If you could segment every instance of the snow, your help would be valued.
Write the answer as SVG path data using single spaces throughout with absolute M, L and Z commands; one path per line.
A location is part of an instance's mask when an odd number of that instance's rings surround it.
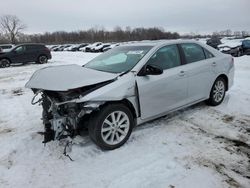
M 48 64 L 44 65 L 31 64 L 23 66 L 16 66 L 0 70 L 0 141 L 1 145 L 0 160 L 0 187 L 22 187 L 31 188 L 36 187 L 40 188 L 51 187 L 107 187 L 111 188 L 122 187 L 136 188 L 141 187 L 162 187 L 166 188 L 177 187 L 194 188 L 249 187 L 250 181 L 249 147 L 250 143 L 250 56 L 235 58 L 235 84 L 227 94 L 224 103 L 217 107 L 209 107 L 203 103 L 172 113 L 167 116 L 140 126 L 135 129 L 127 143 L 120 148 L 112 151 L 102 151 L 90 140 L 86 133 L 81 137 L 77 137 L 67 152 L 74 161 L 63 155 L 63 143 L 51 142 L 45 146 L 41 143 L 43 138 L 37 132 L 42 131 L 43 127 L 41 119 L 41 107 L 29 104 L 34 94 L 24 86 L 25 84 L 36 70 L 49 66 L 75 64 L 82 65 L 99 54 L 76 52 L 56 52 L 52 54 L 53 58 Z
M 226 47 L 230 48 L 234 48 L 238 47 L 242 45 L 242 40 L 244 39 L 235 39 L 233 40 L 223 39 L 221 40 L 222 44 L 218 45 L 218 48 L 222 48 Z

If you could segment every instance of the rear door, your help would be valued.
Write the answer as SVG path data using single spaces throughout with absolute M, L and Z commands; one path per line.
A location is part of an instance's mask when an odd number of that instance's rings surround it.
M 28 59 L 26 51 L 26 46 L 24 45 L 20 45 L 22 46 L 19 46 L 12 51 L 11 58 L 12 63 L 23 63 L 27 62 Z
M 216 62 L 213 60 L 215 59 L 212 53 L 207 50 L 199 45 L 195 43 L 185 43 L 180 45 L 184 55 L 186 62 L 185 68 L 187 72 L 188 78 L 188 97 L 189 103 L 191 103 L 202 99 L 206 99 L 209 95 L 211 87 L 211 83 L 214 81 L 215 77 L 215 71 L 213 71 L 216 67 Z
M 29 62 L 33 62 L 37 61 L 38 55 L 39 55 L 39 51 L 41 51 L 41 46 L 39 45 L 34 45 L 30 44 L 32 45 L 27 45 L 27 54 L 28 60 Z
M 182 66 L 181 59 L 179 53 L 178 47 L 175 45 L 169 45 L 159 49 L 149 60 L 146 64 L 157 66 L 164 70 L 163 74 L 159 75 L 154 75 L 138 76 L 136 77 L 139 95 L 139 99 L 141 112 L 141 118 L 145 119 L 160 115 L 179 107 L 186 103 L 187 93 L 187 77 L 185 73 L 184 66 Z

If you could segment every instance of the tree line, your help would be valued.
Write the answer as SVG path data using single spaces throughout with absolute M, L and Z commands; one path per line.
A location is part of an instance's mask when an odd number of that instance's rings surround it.
M 250 33 L 246 31 L 232 31 L 228 29 L 223 31 L 217 31 L 210 35 L 200 35 L 196 33 L 191 33 L 184 35 L 180 36 L 177 32 L 172 32 L 166 31 L 160 27 L 145 28 L 141 27 L 132 29 L 131 27 L 122 28 L 118 26 L 111 31 L 106 30 L 102 27 L 97 27 L 86 30 L 75 31 L 71 32 L 60 31 L 54 32 L 48 32 L 41 34 L 24 34 L 23 32 L 26 26 L 17 16 L 13 15 L 5 15 L 0 18 L 0 44 L 7 43 L 17 44 L 20 43 L 41 43 L 48 44 L 85 43 L 91 43 L 99 41 L 102 42 L 119 42 L 132 41 L 151 40 L 168 39 L 189 38 L 198 38 L 216 36 L 220 37 L 231 36 L 241 37 L 245 37 L 250 35 Z
M 130 29 L 128 26 L 125 30 L 120 27 L 116 27 L 113 31 L 107 31 L 104 29 L 100 29 L 93 28 L 86 30 L 70 32 L 60 31 L 49 33 L 51 32 L 47 32 L 43 34 L 33 34 L 29 35 L 21 34 L 17 37 L 17 42 L 22 43 L 31 43 L 29 42 L 36 43 L 55 44 L 76 43 L 90 43 L 99 41 L 104 42 L 118 42 L 142 40 L 148 40 L 171 39 L 176 39 L 181 38 L 179 34 L 175 32 L 168 32 L 161 28 L 153 27 L 155 28 L 138 28 Z M 6 37 L 4 42 L 9 42 Z

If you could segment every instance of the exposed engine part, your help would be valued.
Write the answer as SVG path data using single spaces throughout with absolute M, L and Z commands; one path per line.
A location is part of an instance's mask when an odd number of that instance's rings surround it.
M 44 124 L 44 139 L 43 143 L 46 143 L 52 140 L 60 140 L 68 137 L 73 138 L 78 134 L 78 129 L 81 127 L 80 122 L 85 115 L 90 114 L 94 110 L 98 109 L 100 105 L 104 104 L 104 102 L 92 102 L 78 103 L 70 101 L 63 101 L 62 98 L 66 100 L 71 99 L 62 95 L 70 94 L 65 92 L 60 92 L 42 91 L 40 90 L 35 92 L 35 95 L 32 100 L 32 104 L 41 104 L 43 107 L 43 115 L 42 119 Z M 70 93 L 71 96 L 75 96 L 75 94 Z

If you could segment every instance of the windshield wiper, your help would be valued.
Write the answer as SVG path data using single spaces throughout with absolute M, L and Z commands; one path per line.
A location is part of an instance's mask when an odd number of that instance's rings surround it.
M 129 72 L 131 71 L 129 70 L 122 72 L 118 75 L 121 76 L 122 76 L 128 73 Z

